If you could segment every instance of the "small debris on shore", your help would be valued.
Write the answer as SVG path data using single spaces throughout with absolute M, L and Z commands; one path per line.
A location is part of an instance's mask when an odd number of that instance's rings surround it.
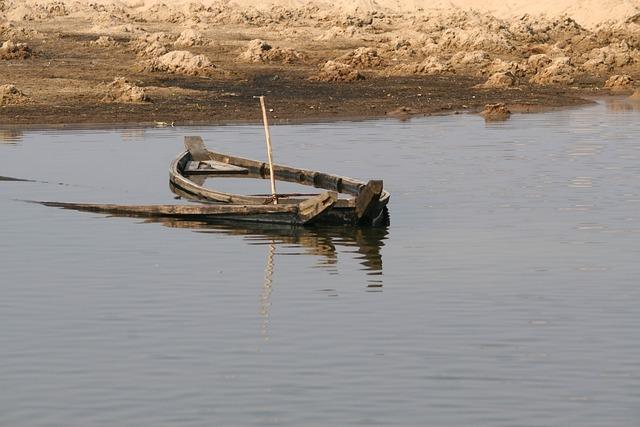
M 636 101 L 640 101 L 640 89 L 636 89 L 633 94 L 628 97 L 629 100 Z
M 99 47 L 105 48 L 116 47 L 120 45 L 120 43 L 116 41 L 116 40 L 109 36 L 103 36 L 105 35 L 101 36 L 97 39 L 90 42 L 89 41 L 89 45 Z
M 119 77 L 110 83 L 106 85 L 107 93 L 102 99 L 101 101 L 107 103 L 138 103 L 151 102 L 150 98 L 146 94 L 144 89 L 129 82 L 123 77 Z
M 0 48 L 0 59 L 4 60 L 19 59 L 26 59 L 32 56 L 32 51 L 30 47 L 25 43 L 17 43 L 9 40 L 4 42 Z
M 411 116 L 415 114 L 415 112 L 412 108 L 404 106 L 402 106 L 386 113 L 388 116 L 395 117 L 403 121 L 408 120 Z
M 26 104 L 32 102 L 31 98 L 26 95 L 13 84 L 6 84 L 0 86 L 0 105 L 17 105 Z
M 506 120 L 511 116 L 511 112 L 504 103 L 498 103 L 494 104 L 487 104 L 484 109 L 480 114 L 487 121 L 502 121 Z

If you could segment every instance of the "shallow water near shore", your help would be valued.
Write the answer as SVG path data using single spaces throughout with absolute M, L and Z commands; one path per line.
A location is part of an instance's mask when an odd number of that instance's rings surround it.
M 507 122 L 486 125 L 479 116 L 466 115 L 394 120 L 274 126 L 275 160 L 281 163 L 365 179 L 382 178 L 391 194 L 391 226 L 382 229 L 314 228 L 145 221 L 49 208 L 20 200 L 122 203 L 175 203 L 168 187 L 168 164 L 182 148 L 183 135 L 201 135 L 210 148 L 252 158 L 266 157 L 261 126 L 234 126 L 111 130 L 12 131 L 0 150 L 0 176 L 31 181 L 0 180 L 0 379 L 0 425 L 58 426 L 361 425 L 515 426 L 635 426 L 640 418 L 640 285 L 640 111 L 635 104 L 613 98 L 592 106 L 540 114 L 516 115 Z

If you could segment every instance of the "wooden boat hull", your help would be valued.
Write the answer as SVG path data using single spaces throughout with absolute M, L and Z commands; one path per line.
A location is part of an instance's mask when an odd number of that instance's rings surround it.
M 207 188 L 202 185 L 207 177 L 223 177 L 231 174 L 256 179 L 269 179 L 270 173 L 268 165 L 263 162 L 218 153 L 208 150 L 200 137 L 185 137 L 185 145 L 187 149 L 172 162 L 170 168 L 170 189 L 176 194 L 187 199 L 207 203 L 218 203 L 252 205 L 264 205 L 274 202 L 270 195 L 240 195 Z M 290 182 L 344 194 L 349 198 L 339 198 L 334 205 L 317 218 L 316 222 L 326 224 L 379 226 L 388 224 L 388 215 L 387 206 L 390 196 L 388 192 L 384 191 L 382 181 L 373 180 L 366 183 L 355 179 L 275 164 L 273 167 L 275 180 Z M 285 205 L 299 203 L 305 199 L 297 195 L 278 195 L 278 203 Z M 209 172 L 192 166 L 195 162 L 205 166 L 213 165 Z

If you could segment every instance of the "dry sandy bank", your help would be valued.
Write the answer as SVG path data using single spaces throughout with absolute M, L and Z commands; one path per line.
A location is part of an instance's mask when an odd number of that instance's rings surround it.
M 38 123 L 213 122 L 257 119 L 255 94 L 266 94 L 275 120 L 319 120 L 335 118 L 382 116 L 391 112 L 401 116 L 481 109 L 487 103 L 505 102 L 515 110 L 539 106 L 577 105 L 585 95 L 633 92 L 640 77 L 640 1 L 608 0 L 553 1 L 527 2 L 520 0 L 392 1 L 248 1 L 68 0 L 61 1 L 9 0 L 0 3 L 0 87 L 0 124 Z

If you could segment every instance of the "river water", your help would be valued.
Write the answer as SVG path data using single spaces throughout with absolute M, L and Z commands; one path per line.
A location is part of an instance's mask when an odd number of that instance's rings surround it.
M 145 221 L 49 208 L 21 201 L 36 200 L 129 203 L 171 203 L 167 165 L 182 148 L 183 135 L 201 135 L 212 149 L 255 158 L 266 157 L 261 126 L 240 126 L 106 130 L 4 131 L 0 152 L 0 175 L 33 181 L 0 181 L 0 426 L 154 426 L 271 425 L 302 426 L 352 425 L 515 426 L 637 426 L 640 419 L 640 111 L 636 105 L 613 99 L 582 108 L 512 117 L 507 123 L 489 124 L 472 115 L 272 127 L 277 162 L 365 179 L 382 178 L 392 195 L 390 227 L 375 230 L 339 228 L 311 229 Z

